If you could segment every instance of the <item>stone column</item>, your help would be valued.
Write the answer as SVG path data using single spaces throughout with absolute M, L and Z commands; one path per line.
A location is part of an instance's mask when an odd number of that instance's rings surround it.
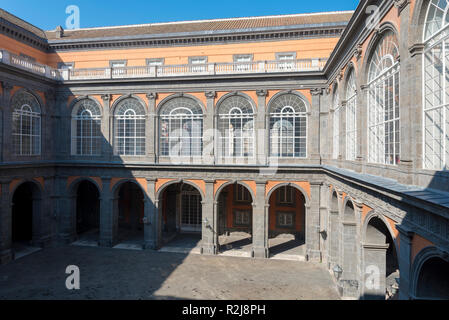
M 339 255 L 339 244 L 340 246 L 339 240 L 340 230 L 339 225 L 340 227 L 339 220 L 339 210 L 330 210 L 329 215 L 329 234 L 328 232 L 329 240 L 329 267 L 332 268 L 339 263 L 338 259 Z
M 148 118 L 146 128 L 147 128 L 146 133 L 146 147 L 148 159 L 150 163 L 156 163 L 155 143 L 155 139 L 158 139 L 159 135 L 155 128 L 157 128 L 156 121 L 157 117 L 156 116 L 156 106 L 157 92 L 151 92 L 146 95 L 148 102 Z
M 53 128 L 60 119 L 59 115 L 56 117 L 53 115 L 58 114 L 54 112 L 55 108 L 55 93 L 52 89 L 44 92 L 45 98 L 45 113 L 42 113 L 41 138 L 41 159 L 53 159 L 54 150 L 56 146 L 57 142 L 54 138 L 53 132 L 54 132 Z
M 58 138 L 58 144 L 56 147 L 58 158 L 63 159 L 69 159 L 71 154 L 71 146 L 72 142 L 71 139 L 72 135 L 71 128 L 71 111 L 67 105 L 69 96 L 70 95 L 63 93 L 57 95 L 56 100 L 56 106 L 60 111 L 60 120 L 57 126 Z
M 327 90 L 325 91 L 323 90 L 322 100 L 320 106 L 320 155 L 321 159 L 330 159 L 332 156 L 331 148 L 332 142 L 332 135 L 329 134 L 332 133 L 331 118 L 332 120 L 331 113 L 331 107 L 330 109 L 331 104 L 329 100 L 330 97 Z M 326 92 L 326 95 L 323 94 Z
M 321 181 L 311 181 L 311 196 L 310 203 L 306 205 L 306 256 L 309 261 L 321 262 L 320 239 L 320 206 L 321 188 L 323 184 Z
M 217 215 L 216 206 L 214 203 L 214 180 L 206 180 L 205 198 L 202 203 L 202 235 L 201 250 L 202 254 L 209 255 L 213 255 L 217 254 L 218 246 L 217 235 L 218 219 Z
M 76 207 L 75 203 L 76 199 L 75 195 L 71 195 L 67 187 L 67 177 L 58 176 L 54 178 L 55 190 L 55 213 L 57 221 L 58 236 L 59 240 L 62 244 L 67 244 L 75 241 L 76 235 Z
M 408 300 L 411 298 L 410 295 L 411 290 L 410 285 L 411 285 L 411 281 L 412 247 L 412 243 L 414 232 L 409 228 L 405 225 L 396 225 L 396 228 L 399 232 L 399 239 L 400 241 L 398 257 L 400 275 L 399 288 L 399 300 Z
M 105 94 L 101 96 L 103 103 L 103 114 L 101 124 L 101 131 L 103 136 L 102 151 L 102 157 L 109 159 L 112 157 L 113 151 L 113 145 L 111 133 L 110 118 L 110 112 L 111 94 Z
M 216 91 L 210 91 L 205 93 L 206 98 L 207 102 L 206 110 L 207 114 L 204 115 L 203 142 L 203 158 L 202 163 L 212 165 L 216 162 L 215 155 L 215 151 L 216 145 L 214 129 L 215 127 L 214 123 L 215 121 L 215 103 Z
M 269 141 L 269 127 L 267 127 L 267 115 L 269 115 L 269 110 L 267 110 L 266 101 L 266 97 L 268 93 L 266 89 L 256 90 L 257 98 L 257 114 L 255 118 L 255 150 L 256 164 L 260 166 L 266 165 L 268 163 Z
M 328 227 L 327 229 L 328 223 L 328 219 L 329 205 L 328 201 L 329 197 L 329 184 L 322 184 L 320 191 L 321 192 L 320 197 L 319 219 L 319 223 L 320 229 L 319 228 L 320 236 L 320 248 L 322 260 L 323 263 L 329 263 L 329 248 Z
M 357 134 L 357 142 L 359 146 L 358 148 L 357 159 L 361 164 L 361 168 L 360 171 L 364 174 L 365 170 L 364 166 L 368 160 L 368 123 L 368 105 L 369 93 L 368 86 L 362 84 L 360 92 L 357 97 L 358 102 L 357 103 L 358 107 L 357 112 L 357 127 L 358 125 Z
M 99 245 L 105 247 L 112 247 L 116 244 L 117 240 L 118 226 L 118 210 L 117 201 L 111 191 L 111 178 L 102 178 L 102 184 L 103 186 L 101 191 L 100 202 L 100 238 Z
M 147 178 L 147 188 L 145 196 L 144 209 L 144 249 L 157 249 L 157 234 L 156 221 L 157 223 L 156 215 L 157 211 L 155 205 L 155 185 L 156 179 L 152 178 Z
M 52 238 L 52 229 L 54 225 L 55 221 L 52 208 L 53 202 L 53 190 L 50 180 L 45 179 L 44 193 L 41 195 L 41 199 L 33 199 L 33 216 L 35 213 L 38 223 L 37 238 L 33 239 L 36 244 L 41 247 L 46 247 L 50 245 Z M 36 211 L 34 206 L 36 205 Z
M 12 241 L 12 227 L 11 196 L 9 191 L 9 187 L 10 181 L 2 180 L 0 182 L 0 186 L 1 190 L 0 197 L 1 204 L 0 209 L 0 265 L 10 262 L 13 258 L 13 253 L 11 249 Z
M 314 164 L 321 164 L 320 147 L 320 120 L 321 102 L 321 98 L 323 93 L 323 89 L 311 89 L 312 100 L 311 109 L 308 113 L 308 122 L 309 120 L 307 137 L 308 139 L 307 146 L 308 144 L 308 157 L 312 160 Z
M 12 114 L 11 107 L 9 103 L 11 97 L 10 93 L 13 88 L 13 84 L 6 82 L 2 82 L 3 88 L 3 100 L 4 102 L 2 116 L 3 124 L 2 139 L 3 137 L 2 145 L 3 149 L 2 154 L 2 161 L 9 161 L 14 153 L 14 146 L 12 142 Z
M 348 101 L 344 100 L 341 103 L 341 120 L 340 133 L 341 131 L 340 138 L 340 153 L 342 161 L 345 162 L 346 160 L 346 136 L 347 118 L 346 120 L 347 114 L 347 110 L 346 105 L 347 107 L 347 102 Z
M 409 49 L 409 23 L 412 14 L 411 10 L 410 1 L 395 1 L 395 5 L 398 9 L 398 14 L 401 23 L 398 40 L 399 44 L 400 64 L 399 91 L 400 137 L 400 160 L 399 167 L 407 174 L 403 177 L 400 176 L 398 180 L 402 183 L 413 184 L 413 168 L 422 168 L 422 155 L 423 147 L 422 140 L 424 131 L 422 127 L 422 95 L 423 91 L 422 70 L 422 50 Z
M 265 202 L 265 195 L 266 181 L 256 181 L 256 193 L 253 205 L 252 220 L 253 226 L 252 243 L 253 241 L 252 256 L 254 258 L 269 258 L 268 245 L 268 209 Z

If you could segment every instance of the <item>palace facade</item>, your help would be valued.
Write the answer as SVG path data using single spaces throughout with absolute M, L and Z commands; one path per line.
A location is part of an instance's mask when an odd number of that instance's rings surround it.
M 24 246 L 42 247 L 89 241 L 104 247 L 131 244 L 157 251 L 176 241 L 179 247 L 184 239 L 199 238 L 193 250 L 206 255 L 226 254 L 258 258 L 288 258 L 323 263 L 334 277 L 343 298 L 449 299 L 449 0 L 407 0 L 361 1 L 355 11 L 164 23 L 128 26 L 44 31 L 0 9 L 0 263 L 6 263 L 18 257 Z

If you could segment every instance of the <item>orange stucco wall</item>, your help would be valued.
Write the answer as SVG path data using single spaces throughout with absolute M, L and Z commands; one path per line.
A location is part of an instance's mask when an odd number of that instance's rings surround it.
M 304 199 L 300 192 L 296 189 L 294 189 L 295 195 L 295 207 L 287 206 L 282 206 L 277 204 L 276 197 L 276 191 L 272 194 L 269 200 L 270 207 L 269 208 L 269 229 L 272 231 L 290 231 L 290 229 L 284 229 L 276 227 L 276 212 L 296 212 L 295 223 L 295 231 L 299 232 L 304 230 L 305 226 L 303 224 L 303 218 L 305 214 L 304 209 Z
M 434 244 L 428 240 L 422 237 L 417 234 L 416 233 L 413 237 L 411 247 L 411 264 L 413 264 L 415 258 L 418 253 L 423 249 L 430 246 L 434 246 Z
M 8 37 L 0 34 L 0 48 L 8 51 L 12 53 L 17 55 L 24 54 L 33 58 L 40 64 L 48 64 L 48 54 L 33 47 L 29 46 L 25 44 Z M 57 67 L 57 62 L 56 65 Z
M 49 54 L 48 59 L 48 63 L 55 68 L 59 62 L 75 62 L 75 68 L 86 68 L 109 67 L 109 61 L 114 60 L 128 60 L 128 66 L 144 66 L 147 58 L 165 58 L 165 65 L 188 64 L 188 57 L 197 56 L 207 56 L 210 63 L 229 62 L 233 62 L 233 54 L 253 54 L 254 61 L 261 60 L 275 60 L 275 52 L 297 52 L 297 59 L 314 58 L 323 58 L 328 57 L 340 38 L 322 38 L 320 39 L 307 39 L 280 41 L 273 41 L 212 45 L 179 47 L 157 48 L 150 48 L 114 50 L 101 50 L 79 51 L 61 52 Z
M 235 191 L 234 192 L 236 185 L 233 184 L 226 187 L 226 189 L 228 193 L 226 204 L 226 213 L 227 219 L 226 217 L 227 222 L 226 227 L 229 228 L 240 229 L 238 228 L 244 229 L 248 229 L 248 227 L 236 226 L 234 224 L 234 218 L 233 214 L 234 210 L 239 210 L 237 209 L 248 211 L 252 211 L 252 206 L 251 202 L 247 203 L 239 203 L 234 201 Z

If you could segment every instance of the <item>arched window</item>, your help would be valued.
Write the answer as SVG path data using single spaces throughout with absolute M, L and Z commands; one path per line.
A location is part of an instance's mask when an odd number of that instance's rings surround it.
M 375 163 L 393 165 L 398 165 L 400 158 L 400 125 L 399 102 L 399 82 L 400 68 L 398 58 L 399 57 L 398 42 L 395 34 L 391 31 L 386 31 L 378 42 L 376 47 L 370 58 L 369 67 L 368 90 L 369 94 L 368 101 L 368 162 Z
M 220 157 L 228 158 L 239 157 L 247 158 L 254 156 L 254 112 L 251 104 L 246 97 L 238 96 L 232 96 L 225 99 L 218 107 L 218 128 L 220 135 L 218 143 L 218 152 Z
M 25 155 L 32 156 L 41 154 L 41 111 L 39 103 L 33 95 L 25 91 L 21 91 L 14 96 L 11 102 L 13 110 L 12 119 L 12 136 L 14 147 L 14 151 L 16 155 Z
M 423 66 L 424 89 L 424 168 L 436 170 L 449 170 L 449 39 L 448 35 L 449 27 L 449 0 L 434 0 L 429 3 L 424 35 L 425 51 Z
M 202 156 L 203 115 L 201 107 L 195 100 L 187 97 L 177 97 L 166 102 L 161 108 L 159 120 L 160 152 L 161 156 L 183 157 L 198 156 Z
M 354 69 L 351 69 L 350 74 L 349 72 L 346 88 L 346 160 L 356 160 L 357 132 L 357 88 L 355 78 L 355 74 Z
M 117 155 L 136 156 L 145 155 L 145 108 L 136 98 L 126 98 L 118 103 L 115 109 L 115 152 Z
M 333 112 L 334 110 L 333 117 L 333 158 L 337 160 L 340 154 L 340 122 L 341 110 L 341 106 L 339 98 L 338 86 L 335 86 L 334 90 L 333 101 Z
M 90 99 L 83 99 L 75 104 L 72 114 L 72 154 L 77 155 L 101 155 L 101 112 L 100 108 L 96 102 Z
M 274 99 L 270 106 L 270 155 L 273 157 L 296 158 L 303 158 L 307 157 L 307 109 L 305 103 L 298 95 L 290 94 L 284 94 Z

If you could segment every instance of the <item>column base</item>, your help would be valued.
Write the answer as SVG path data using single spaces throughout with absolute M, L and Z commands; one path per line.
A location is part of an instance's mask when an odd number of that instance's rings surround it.
M 306 260 L 312 262 L 322 262 L 322 255 L 321 251 L 317 250 L 309 249 L 307 249 L 306 254 Z
M 4 251 L 0 252 L 0 265 L 6 264 L 12 261 L 13 259 L 13 253 L 11 249 L 6 249 L 8 250 L 2 250 Z
M 205 244 L 207 245 L 202 245 L 201 250 L 201 254 L 206 255 L 216 255 L 218 253 L 218 249 L 216 245 L 212 244 Z
M 145 240 L 143 247 L 144 250 L 156 250 L 157 248 L 157 246 L 155 242 L 156 241 L 150 240 L 146 241 Z
M 269 258 L 269 249 L 266 247 L 253 247 L 252 250 L 252 254 L 251 254 L 253 258 L 264 259 Z
M 99 246 L 102 247 L 111 248 L 115 246 L 115 243 L 110 239 L 100 239 L 99 242 Z

